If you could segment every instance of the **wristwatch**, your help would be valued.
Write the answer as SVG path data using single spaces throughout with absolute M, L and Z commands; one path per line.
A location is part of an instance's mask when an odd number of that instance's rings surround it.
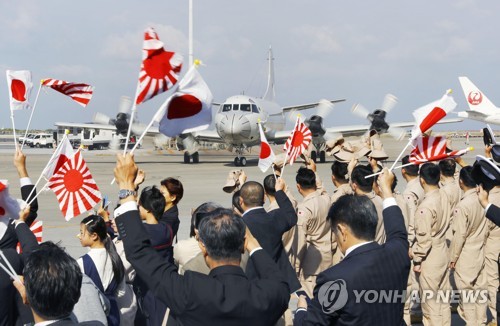
M 133 190 L 125 189 L 120 189 L 118 195 L 120 200 L 125 198 L 129 196 L 136 196 L 137 194 L 137 192 Z

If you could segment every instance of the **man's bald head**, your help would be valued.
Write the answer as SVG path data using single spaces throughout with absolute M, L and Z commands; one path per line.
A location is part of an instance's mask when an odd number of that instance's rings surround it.
M 254 181 L 249 181 L 244 183 L 240 190 L 240 196 L 242 199 L 244 204 L 249 208 L 256 207 L 264 205 L 264 190 L 263 186 L 259 183 Z

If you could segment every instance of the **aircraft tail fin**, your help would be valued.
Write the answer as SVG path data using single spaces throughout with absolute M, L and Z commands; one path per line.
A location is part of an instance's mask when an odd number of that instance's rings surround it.
M 269 50 L 268 61 L 269 61 L 268 72 L 268 82 L 267 89 L 263 98 L 264 99 L 270 101 L 274 101 L 275 97 L 274 78 L 274 66 L 272 49 L 270 46 Z
M 478 87 L 473 84 L 467 77 L 459 77 L 459 81 L 461 85 L 465 97 L 470 110 L 489 116 L 490 115 L 499 113 L 500 109 L 495 106 L 486 96 L 485 94 L 480 91 Z

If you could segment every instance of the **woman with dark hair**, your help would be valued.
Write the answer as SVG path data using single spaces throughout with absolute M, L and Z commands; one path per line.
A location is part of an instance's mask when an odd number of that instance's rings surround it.
M 78 259 L 78 263 L 83 273 L 90 277 L 95 284 L 106 296 L 110 302 L 110 311 L 107 317 L 108 325 L 120 325 L 120 316 L 116 298 L 116 292 L 122 284 L 124 279 L 124 267 L 112 241 L 108 236 L 106 224 L 101 216 L 95 215 L 90 215 L 82 220 L 80 226 L 80 232 L 78 236 L 83 247 L 91 248 L 87 254 Z
M 178 231 L 180 222 L 179 218 L 179 214 L 177 205 L 183 197 L 183 192 L 184 192 L 182 183 L 177 179 L 169 177 L 165 179 L 160 182 L 161 185 L 160 190 L 165 199 L 165 207 L 164 212 L 160 219 L 160 221 L 164 222 L 170 225 L 172 229 L 174 237 L 176 236 Z

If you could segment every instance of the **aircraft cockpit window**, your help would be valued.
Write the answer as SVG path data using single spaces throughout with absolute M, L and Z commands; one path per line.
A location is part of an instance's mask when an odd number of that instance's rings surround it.
M 239 104 L 233 104 L 233 111 L 238 111 L 239 109 Z
M 252 104 L 252 112 L 257 113 L 259 113 L 260 112 L 258 108 L 255 104 Z
M 240 108 L 241 111 L 250 112 L 251 110 L 250 104 L 242 104 L 241 103 Z
M 232 105 L 230 104 L 224 104 L 222 110 L 222 112 L 226 112 L 231 111 Z

